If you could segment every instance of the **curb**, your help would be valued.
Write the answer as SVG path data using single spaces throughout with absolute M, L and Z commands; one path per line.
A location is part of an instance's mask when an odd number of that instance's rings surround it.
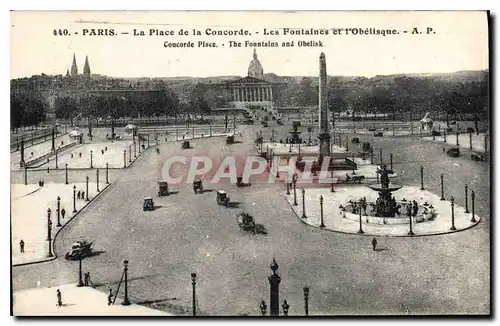
M 31 192 L 20 197 L 13 199 L 14 200 L 20 199 L 30 195 L 40 190 L 42 187 L 40 187 Z
M 56 241 L 57 236 L 60 232 L 62 230 L 74 219 L 90 204 L 96 199 L 112 185 L 114 183 L 109 183 L 97 194 L 90 200 L 79 210 L 62 226 L 58 229 L 54 236 L 52 240 L 52 245 L 54 256 L 52 257 L 48 257 L 42 260 L 32 261 L 33 262 L 28 262 L 17 264 L 13 264 L 12 267 L 16 267 L 30 265 L 47 262 L 52 261 L 58 258 L 58 256 L 56 252 L 55 239 Z
M 290 207 L 299 221 L 307 226 L 321 230 L 342 234 L 348 235 L 365 236 L 371 236 L 393 238 L 411 238 L 431 236 L 451 234 L 467 230 L 477 225 L 482 221 L 481 217 L 477 216 L 477 221 L 466 228 L 454 230 L 454 231 L 450 230 L 446 232 L 442 232 L 422 234 L 414 234 L 413 236 L 405 235 L 383 235 L 364 233 L 360 234 L 358 233 L 354 233 L 326 228 L 322 228 L 318 226 L 307 223 L 300 217 L 298 213 L 293 207 L 294 206 L 286 197 L 286 192 L 283 196 Z

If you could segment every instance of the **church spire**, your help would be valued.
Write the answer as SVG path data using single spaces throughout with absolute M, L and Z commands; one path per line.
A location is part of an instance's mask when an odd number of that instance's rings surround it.
M 76 57 L 74 53 L 73 60 L 71 68 L 71 77 L 77 77 L 78 75 L 78 70 L 76 62 Z
M 67 69 L 66 76 L 67 77 L 69 77 L 70 76 L 69 69 Z
M 256 60 L 257 60 L 257 55 L 256 50 L 254 47 L 253 59 Z
M 90 69 L 88 58 L 88 56 L 86 56 L 84 67 L 83 73 L 85 77 L 90 77 L 91 72 Z

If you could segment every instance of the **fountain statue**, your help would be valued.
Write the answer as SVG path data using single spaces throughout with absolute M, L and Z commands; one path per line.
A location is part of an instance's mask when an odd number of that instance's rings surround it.
M 294 121 L 292 127 L 293 125 L 293 130 L 289 131 L 292 137 L 291 136 L 290 143 L 293 144 L 299 144 L 303 142 L 299 136 L 302 132 L 298 131 L 298 127 L 300 126 L 300 122 L 298 121 Z
M 395 215 L 400 213 L 399 210 L 400 208 L 396 201 L 394 197 L 392 197 L 392 192 L 399 190 L 403 186 L 395 184 L 391 184 L 389 178 L 389 171 L 384 163 L 377 172 L 380 176 L 381 183 L 369 185 L 372 190 L 378 191 L 379 196 L 375 204 L 375 208 L 376 212 L 375 216 L 380 217 L 395 217 Z

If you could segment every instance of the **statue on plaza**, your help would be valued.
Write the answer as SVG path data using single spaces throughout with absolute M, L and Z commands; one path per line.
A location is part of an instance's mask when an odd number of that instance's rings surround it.
M 389 170 L 388 172 L 387 167 L 384 163 L 381 168 L 381 169 L 377 170 L 380 175 L 381 182 L 382 188 L 388 188 L 390 183 L 388 173 L 389 175 Z

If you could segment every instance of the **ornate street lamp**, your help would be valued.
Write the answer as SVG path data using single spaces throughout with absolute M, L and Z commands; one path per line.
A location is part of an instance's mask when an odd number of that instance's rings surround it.
M 78 281 L 77 287 L 83 287 L 84 285 L 82 278 L 82 264 L 83 256 L 80 252 L 78 255 L 79 264 Z
M 320 228 L 324 228 L 325 226 L 324 222 L 323 209 L 323 197 L 321 194 L 319 199 L 320 201 L 320 218 L 321 222 L 320 224 Z
M 309 295 L 309 287 L 305 286 L 303 289 L 304 296 L 304 300 L 305 314 L 307 317 L 309 314 L 309 309 L 308 305 Z
M 61 200 L 59 196 L 57 198 L 57 227 L 61 227 L 62 226 L 60 222 L 60 200 Z
M 90 177 L 86 176 L 86 201 L 89 201 L 89 192 L 88 188 L 89 182 L 89 178 Z
M 51 216 L 51 212 L 50 208 L 48 208 L 47 213 L 47 230 L 48 234 L 47 238 L 48 244 L 48 252 L 47 257 L 53 257 L 52 250 L 52 244 L 51 231 L 52 227 Z
M 93 152 L 91 149 L 90 154 L 90 168 L 93 168 Z
M 302 212 L 303 212 L 301 217 L 304 219 L 308 218 L 307 217 L 305 211 L 305 190 L 303 187 L 301 191 L 302 193 Z
M 472 223 L 476 223 L 475 214 L 475 192 L 473 191 L 471 191 L 472 210 L 472 217 L 471 221 Z
M 192 287 L 192 310 L 193 316 L 196 316 L 196 283 L 197 277 L 196 273 L 191 273 Z
M 73 213 L 74 213 L 78 212 L 76 210 L 76 185 L 74 185 L 73 190 Z
M 454 199 L 453 195 L 450 199 L 451 205 L 451 211 L 452 225 L 450 229 L 451 230 L 456 230 L 454 218 Z
M 65 167 L 65 184 L 69 184 L 68 179 L 68 165 L 66 162 Z
M 128 260 L 124 260 L 123 262 L 124 266 L 124 291 L 125 297 L 123 303 L 122 301 L 122 305 L 127 306 L 131 304 L 128 297 L 128 265 L 129 261 Z

